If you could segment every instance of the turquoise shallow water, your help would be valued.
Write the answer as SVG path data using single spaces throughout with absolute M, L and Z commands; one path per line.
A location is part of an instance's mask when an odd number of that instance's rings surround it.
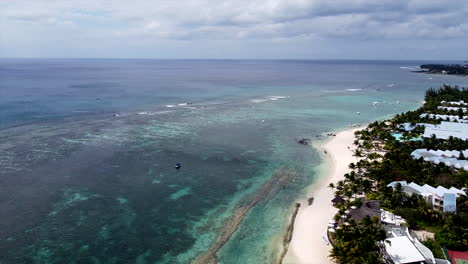
M 141 60 L 0 60 L 0 125 L 1 129 L 0 144 L 0 208 L 3 217 L 0 222 L 0 263 L 188 263 L 210 248 L 234 212 L 257 201 L 246 213 L 236 231 L 217 252 L 217 259 L 222 263 L 272 263 L 278 255 L 277 244 L 281 239 L 294 201 L 303 198 L 305 188 L 317 179 L 321 156 L 310 147 L 295 143 L 298 138 L 309 138 L 313 141 L 324 139 L 323 133 L 345 128 L 350 124 L 364 123 L 415 108 L 421 103 L 425 89 L 445 83 L 467 85 L 468 79 L 459 77 L 416 74 L 399 67 L 412 67 L 419 62 L 276 61 L 163 61 Z M 176 162 L 182 162 L 181 170 L 173 169 Z

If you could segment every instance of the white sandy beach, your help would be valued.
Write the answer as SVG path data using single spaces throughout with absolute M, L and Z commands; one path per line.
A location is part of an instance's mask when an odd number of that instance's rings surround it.
M 354 132 L 364 128 L 356 128 L 340 132 L 330 140 L 318 147 L 320 151 L 326 150 L 328 156 L 325 174 L 318 182 L 311 186 L 307 197 L 314 197 L 314 201 L 312 205 L 308 206 L 307 201 L 301 201 L 301 207 L 295 221 L 294 230 L 287 254 L 283 262 L 285 264 L 321 264 L 334 263 L 328 257 L 331 246 L 327 244 L 324 239 L 328 225 L 329 220 L 333 217 L 337 210 L 330 201 L 334 198 L 333 192 L 328 186 L 330 182 L 335 183 L 344 178 L 343 175 L 351 170 L 348 167 L 349 163 L 356 161 L 356 157 L 354 157 L 352 151 L 354 148 L 353 143 L 355 139 Z

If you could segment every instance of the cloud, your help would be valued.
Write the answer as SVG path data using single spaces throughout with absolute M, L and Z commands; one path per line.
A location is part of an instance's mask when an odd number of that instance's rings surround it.
M 468 39 L 468 1 L 464 0 L 441 1 L 437 0 L 266 0 L 259 1 L 243 0 L 159 0 L 155 1 L 141 0 L 83 0 L 77 1 L 55 0 L 16 0 L 0 2 L 0 29 L 3 38 L 18 42 L 27 41 L 38 37 L 54 39 L 54 41 L 79 39 L 98 42 L 104 39 L 132 43 L 137 39 L 142 43 L 173 40 L 178 41 L 204 41 L 215 40 L 236 41 L 304 39 L 313 40 L 354 40 L 358 41 L 387 40 L 413 40 L 450 39 Z M 25 34 L 29 34 L 29 40 Z

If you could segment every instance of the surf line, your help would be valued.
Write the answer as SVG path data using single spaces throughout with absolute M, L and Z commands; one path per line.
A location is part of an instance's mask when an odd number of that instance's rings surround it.
M 292 181 L 297 175 L 297 174 L 286 169 L 279 169 L 273 174 L 272 178 L 265 182 L 253 196 L 242 201 L 237 205 L 232 214 L 225 222 L 222 228 L 218 233 L 217 237 L 208 250 L 197 256 L 192 262 L 192 264 L 213 264 L 218 262 L 217 256 L 217 252 L 228 242 L 231 237 L 237 230 L 245 217 L 246 217 L 248 213 L 258 202 L 263 201 L 265 202 L 273 198 L 275 193 Z

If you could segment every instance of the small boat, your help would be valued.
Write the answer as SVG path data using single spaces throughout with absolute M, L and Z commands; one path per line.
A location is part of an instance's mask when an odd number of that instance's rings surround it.
M 175 166 L 176 169 L 180 169 L 181 167 L 181 163 L 176 163 Z

